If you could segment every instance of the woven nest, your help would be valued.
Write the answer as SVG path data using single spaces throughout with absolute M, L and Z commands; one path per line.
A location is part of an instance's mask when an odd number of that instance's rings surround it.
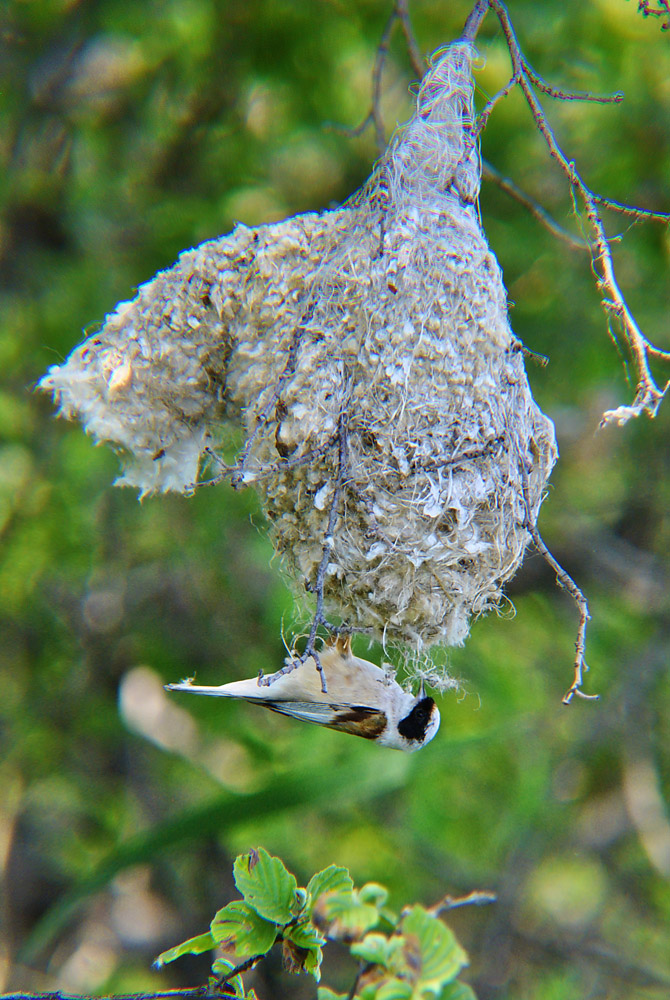
M 419 91 L 415 116 L 391 144 L 363 191 L 342 209 L 251 229 L 240 225 L 232 233 L 187 252 L 108 316 L 102 330 L 76 349 L 64 365 L 52 368 L 40 385 L 52 391 L 64 416 L 79 416 L 91 434 L 122 449 L 125 482 L 143 491 L 193 490 L 206 448 L 215 447 L 226 424 L 242 425 L 247 439 L 234 470 L 233 482 L 254 484 L 269 521 L 274 544 L 294 579 L 317 588 L 320 568 L 326 610 L 348 625 L 421 650 L 436 642 L 463 643 L 471 619 L 500 602 L 501 588 L 519 566 L 529 538 L 525 525 L 536 518 L 556 453 L 553 424 L 535 405 L 525 374 L 521 349 L 511 330 L 500 269 L 482 230 L 478 210 L 480 158 L 473 134 L 472 46 L 457 42 L 437 55 Z

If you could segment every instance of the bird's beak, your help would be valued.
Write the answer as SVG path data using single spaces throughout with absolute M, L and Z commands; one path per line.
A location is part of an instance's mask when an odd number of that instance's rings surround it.
M 423 678 L 422 677 L 420 681 L 419 694 L 419 698 L 422 699 L 425 697 L 425 683 Z

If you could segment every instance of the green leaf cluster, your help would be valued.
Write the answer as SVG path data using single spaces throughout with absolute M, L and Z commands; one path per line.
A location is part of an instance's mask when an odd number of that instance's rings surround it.
M 215 979 L 231 988 L 237 998 L 253 997 L 253 991 L 246 993 L 240 972 L 253 966 L 268 953 L 275 943 L 281 943 L 284 968 L 291 973 L 308 972 L 320 981 L 324 944 L 336 940 L 349 945 L 351 955 L 358 960 L 360 969 L 354 992 L 365 1000 L 468 1000 L 475 997 L 470 988 L 455 980 L 469 960 L 450 930 L 435 913 L 416 904 L 398 916 L 386 908 L 388 891 L 377 883 L 368 883 L 357 891 L 347 869 L 332 865 L 313 875 L 306 888 L 298 888 L 297 881 L 278 858 L 259 848 L 237 857 L 233 870 L 235 884 L 244 899 L 230 902 L 216 913 L 207 932 L 163 952 L 155 962 L 159 967 L 186 955 L 221 948 L 234 954 L 237 964 L 218 957 L 212 968 Z M 339 995 L 326 987 L 319 987 L 319 1000 L 341 1000 L 346 994 Z
M 358 983 L 360 996 L 366 1000 L 445 1000 L 449 998 L 474 996 L 468 986 L 455 982 L 457 974 L 467 965 L 467 956 L 456 940 L 452 932 L 436 915 L 418 904 L 404 912 L 397 927 L 389 934 L 370 932 L 351 946 L 351 953 L 365 964 Z M 319 995 L 319 1000 L 329 1000 L 329 996 L 325 991 Z

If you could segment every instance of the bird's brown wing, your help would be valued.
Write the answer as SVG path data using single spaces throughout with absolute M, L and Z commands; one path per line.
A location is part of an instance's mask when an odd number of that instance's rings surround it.
M 300 720 L 310 722 L 368 739 L 376 739 L 385 732 L 388 722 L 386 714 L 380 710 L 364 706 L 327 703 L 273 701 L 258 699 L 257 703 L 274 711 Z
M 386 713 L 380 710 L 368 708 L 363 706 L 332 706 L 337 708 L 334 719 L 326 725 L 331 728 L 368 739 L 378 739 L 385 731 L 388 724 Z

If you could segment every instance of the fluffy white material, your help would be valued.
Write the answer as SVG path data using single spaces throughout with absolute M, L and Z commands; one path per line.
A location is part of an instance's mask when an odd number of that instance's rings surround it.
M 458 42 L 440 53 L 418 92 L 416 114 L 391 145 L 362 192 L 343 208 L 254 229 L 238 226 L 233 233 L 182 254 L 175 266 L 141 287 L 134 302 L 121 305 L 63 366 L 52 368 L 41 384 L 53 392 L 64 416 L 79 416 L 90 433 L 123 449 L 125 482 L 146 491 L 190 488 L 196 478 L 199 456 L 225 422 L 241 423 L 247 437 L 238 481 L 255 483 L 268 517 L 275 545 L 298 584 L 315 582 L 336 489 L 340 498 L 324 590 L 328 614 L 419 650 L 437 641 L 460 645 L 468 633 L 470 619 L 499 602 L 502 586 L 518 568 L 527 542 L 522 482 L 527 475 L 532 516 L 536 517 L 556 454 L 553 425 L 532 400 L 519 346 L 510 328 L 502 276 L 479 221 L 480 158 L 473 136 L 472 47 Z M 347 415 L 346 470 L 339 475 L 338 422 Z

